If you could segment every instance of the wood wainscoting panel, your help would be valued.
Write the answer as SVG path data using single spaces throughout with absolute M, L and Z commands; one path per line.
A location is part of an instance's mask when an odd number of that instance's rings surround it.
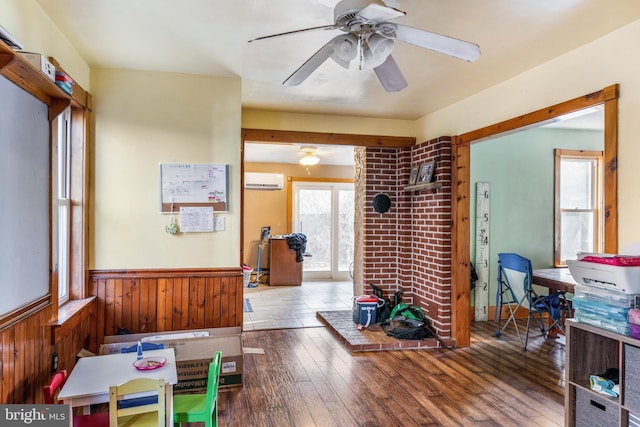
M 104 336 L 117 334 L 122 327 L 132 333 L 159 332 L 178 330 L 242 326 L 243 317 L 242 306 L 242 272 L 240 268 L 215 268 L 211 269 L 142 270 L 97 270 L 89 272 L 89 294 L 97 297 L 97 314 L 91 347 L 96 348 L 103 343 Z
M 54 324 L 52 328 L 51 339 L 58 357 L 58 370 L 65 369 L 69 374 L 73 369 L 77 361 L 77 356 L 80 351 L 85 349 L 97 354 L 97 348 L 93 347 L 91 341 L 91 335 L 93 332 L 96 319 L 96 301 L 88 299 L 82 310 L 77 311 L 72 317 L 60 326 Z
M 0 402 L 8 404 L 29 403 L 43 403 L 42 388 L 47 382 L 51 373 L 51 361 L 50 330 L 51 304 L 44 308 L 15 323 L 8 326 L 0 331 Z
M 58 369 L 65 369 L 70 373 L 75 365 L 77 353 L 84 348 L 90 349 L 90 335 L 95 325 L 95 314 L 90 307 L 82 317 L 74 318 L 71 324 L 62 327 L 51 321 L 53 305 L 49 305 L 0 330 L 0 404 L 44 404 L 42 387 L 47 384 L 53 372 L 52 355 L 55 350 L 58 357 Z

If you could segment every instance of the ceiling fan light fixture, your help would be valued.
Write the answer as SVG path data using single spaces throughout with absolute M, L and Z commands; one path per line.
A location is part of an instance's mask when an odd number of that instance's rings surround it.
M 394 40 L 378 34 L 372 34 L 367 40 L 366 46 L 363 49 L 363 57 L 364 65 L 368 68 L 374 68 L 382 64 L 392 52 L 394 45 Z
M 301 165 L 308 166 L 312 166 L 318 164 L 320 160 L 316 155 L 316 147 L 301 147 L 301 151 L 305 153 L 300 159 L 299 162 Z
M 312 166 L 317 164 L 321 160 L 313 153 L 306 153 L 299 161 L 299 163 L 305 166 Z
M 347 69 L 351 61 L 356 58 L 357 54 L 358 38 L 353 34 L 347 34 L 345 35 L 341 35 L 333 39 L 331 43 L 333 50 L 330 56 L 336 63 Z

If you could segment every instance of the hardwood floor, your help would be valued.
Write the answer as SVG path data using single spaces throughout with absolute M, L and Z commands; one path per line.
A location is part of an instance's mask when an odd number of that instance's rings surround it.
M 470 347 L 450 350 L 440 349 L 350 353 L 325 327 L 293 329 L 248 331 L 243 332 L 244 347 L 263 348 L 265 354 L 244 354 L 244 387 L 221 390 L 219 397 L 219 425 L 244 427 L 272 426 L 277 427 L 338 426 L 559 426 L 563 426 L 564 344 L 559 340 L 547 340 L 535 334 L 530 340 L 528 350 L 523 352 L 513 329 L 507 329 L 501 338 L 492 337 L 495 328 L 492 322 L 472 323 L 472 343 Z

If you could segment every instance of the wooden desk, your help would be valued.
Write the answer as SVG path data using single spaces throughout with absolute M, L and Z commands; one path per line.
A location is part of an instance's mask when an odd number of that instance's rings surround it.
M 296 251 L 290 249 L 286 238 L 272 238 L 270 240 L 270 254 L 269 277 L 269 284 L 272 286 L 300 286 L 302 282 L 303 262 L 296 262 Z
M 552 291 L 558 292 L 559 291 L 574 293 L 574 286 L 578 284 L 573 278 L 568 268 L 550 268 L 548 269 L 534 269 L 532 273 L 533 284 L 549 288 Z
M 549 288 L 549 292 L 563 292 L 574 293 L 574 288 L 578 283 L 573 278 L 568 268 L 551 268 L 547 269 L 533 269 L 532 276 L 533 284 Z M 548 337 L 556 337 L 559 332 L 559 328 L 552 328 L 548 333 Z M 569 310 L 568 317 L 572 316 L 571 304 L 568 300 Z M 549 317 L 549 322 L 550 324 L 554 321 Z
M 88 413 L 90 405 L 109 402 L 109 386 L 118 385 L 135 378 L 144 377 L 157 379 L 164 378 L 165 382 L 167 426 L 173 426 L 173 387 L 177 382 L 177 372 L 174 348 L 143 352 L 145 357 L 158 356 L 167 358 L 167 364 L 161 368 L 147 371 L 137 370 L 133 365 L 137 357 L 136 353 L 113 354 L 80 358 L 68 378 L 65 384 L 58 395 L 58 399 L 73 407 L 84 407 L 84 412 Z

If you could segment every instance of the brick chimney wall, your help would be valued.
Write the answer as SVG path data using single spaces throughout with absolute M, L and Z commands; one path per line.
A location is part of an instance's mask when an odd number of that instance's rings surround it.
M 391 298 L 396 291 L 402 291 L 402 301 L 422 307 L 440 336 L 444 338 L 451 336 L 451 235 L 452 231 L 451 204 L 451 137 L 442 137 L 408 148 L 367 147 L 366 151 L 364 176 L 366 184 L 364 215 L 363 258 L 363 283 L 365 293 L 372 293 L 371 284 L 381 288 L 385 296 Z M 431 160 L 436 160 L 435 181 L 441 187 L 416 190 L 405 189 L 412 165 L 422 164 Z M 380 193 L 388 195 L 391 200 L 391 209 L 385 213 L 378 213 L 373 208 L 373 198 Z

